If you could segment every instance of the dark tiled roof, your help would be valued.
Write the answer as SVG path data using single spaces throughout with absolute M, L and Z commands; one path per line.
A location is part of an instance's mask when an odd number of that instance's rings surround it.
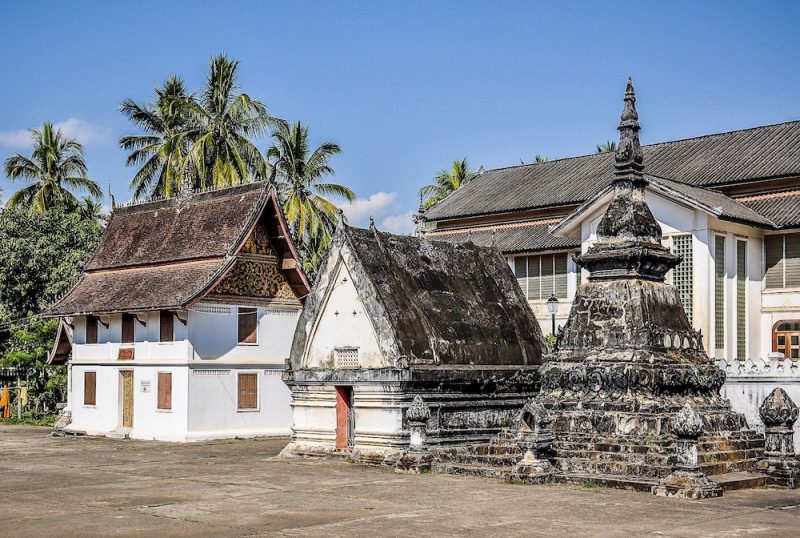
M 158 266 L 114 271 L 102 271 L 86 273 L 75 287 L 67 296 L 48 311 L 48 315 L 55 316 L 89 314 L 104 314 L 125 311 L 148 311 L 181 307 L 189 297 L 200 290 L 221 267 L 221 260 L 210 261 L 188 262 Z
M 766 178 L 800 176 L 800 120 L 785 123 L 644 146 L 645 173 L 691 185 L 707 187 Z M 487 171 L 447 197 L 427 212 L 428 220 L 436 220 L 543 207 L 583 203 L 613 181 L 614 155 L 609 153 L 577 157 Z
M 98 248 L 86 267 L 83 276 L 69 292 L 46 312 L 46 316 L 61 316 L 183 308 L 204 295 L 233 264 L 238 250 L 260 218 L 266 228 L 270 243 L 281 260 L 295 258 L 296 266 L 283 272 L 298 297 L 306 296 L 310 287 L 301 267 L 300 259 L 287 228 L 275 190 L 264 183 L 254 183 L 195 195 L 186 200 L 171 199 L 115 209 Z
M 426 233 L 427 238 L 435 240 L 445 240 L 458 243 L 470 241 L 479 246 L 494 247 L 506 254 L 550 250 L 580 248 L 580 240 L 575 238 L 559 237 L 552 235 L 549 231 L 550 226 L 557 223 L 558 219 L 541 220 L 493 226 L 487 226 L 463 229 L 434 231 Z
M 800 227 L 800 190 L 793 190 L 785 192 L 746 197 L 737 199 L 739 202 L 773 221 L 777 227 L 781 228 Z
M 397 356 L 389 359 L 407 358 L 410 365 L 541 365 L 544 346 L 541 330 L 504 257 L 495 249 L 408 236 L 404 236 L 344 226 L 338 231 L 298 325 L 292 352 L 293 365 L 298 365 L 305 349 L 307 336 L 318 316 L 323 315 L 327 288 L 340 259 L 344 259 L 379 341 L 396 350 Z
M 241 238 L 245 225 L 252 220 L 259 199 L 265 191 L 264 183 L 254 183 L 236 187 L 194 195 L 190 203 L 180 206 L 175 198 L 167 200 L 114 209 L 110 221 L 96 252 L 86 266 L 87 271 L 125 266 L 153 264 L 183 260 L 224 256 Z

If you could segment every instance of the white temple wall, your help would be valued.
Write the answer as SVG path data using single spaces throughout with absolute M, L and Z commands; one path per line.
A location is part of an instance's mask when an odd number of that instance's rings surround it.
M 325 303 L 320 306 L 321 315 L 316 325 L 312 327 L 304 363 L 305 367 L 335 366 L 334 356 L 336 349 L 356 348 L 358 365 L 363 368 L 379 368 L 387 365 L 379 346 L 374 330 L 345 263 L 341 259 L 334 278 L 329 281 L 329 290 L 325 298 Z

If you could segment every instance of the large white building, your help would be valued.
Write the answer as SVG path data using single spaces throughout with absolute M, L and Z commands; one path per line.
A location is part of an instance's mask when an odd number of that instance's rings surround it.
M 684 259 L 668 278 L 679 288 L 686 311 L 695 328 L 701 330 L 708 354 L 719 359 L 763 358 L 776 351 L 795 361 L 800 360 L 800 121 L 644 146 L 648 203 L 663 231 L 663 242 Z M 610 199 L 614 165 L 613 154 L 597 154 L 485 171 L 426 212 L 420 228 L 431 238 L 495 246 L 505 253 L 546 335 L 551 332 L 547 300 L 553 293 L 561 304 L 555 321 L 564 323 L 576 289 L 586 275 L 579 272 L 570 255 L 585 251 L 594 240 L 596 227 Z
M 280 379 L 304 298 L 310 290 L 273 188 L 256 183 L 222 190 L 115 208 L 103 237 L 78 283 L 47 312 L 63 319 L 52 360 L 68 360 L 68 430 L 145 439 L 184 441 L 238 436 L 287 435 L 291 426 L 290 391 Z

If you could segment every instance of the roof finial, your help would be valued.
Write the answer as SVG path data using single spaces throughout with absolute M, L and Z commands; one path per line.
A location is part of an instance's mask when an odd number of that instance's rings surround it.
M 108 191 L 111 202 L 111 205 L 112 209 L 116 207 L 116 203 L 115 198 L 112 192 L 111 186 L 111 182 L 109 179 L 108 184 Z
M 194 189 L 194 182 L 192 176 L 192 171 L 191 162 L 187 160 L 186 165 L 185 163 L 181 188 L 177 196 L 180 201 L 184 201 L 191 197 Z
M 485 169 L 483 164 L 481 164 L 477 172 L 478 175 L 482 175 L 485 173 Z
M 369 218 L 369 226 L 370 230 L 375 231 L 376 231 L 376 228 L 374 216 L 371 215 Z
M 636 98 L 631 76 L 628 76 L 624 99 L 624 104 L 618 128 L 620 135 L 619 143 L 615 153 L 615 164 L 617 177 L 625 177 L 630 180 L 640 177 L 643 169 L 643 154 L 639 139 L 640 127 L 635 103 Z

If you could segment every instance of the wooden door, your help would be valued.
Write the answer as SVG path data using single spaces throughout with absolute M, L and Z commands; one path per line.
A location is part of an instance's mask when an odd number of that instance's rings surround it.
M 122 426 L 130 429 L 133 425 L 133 370 L 125 370 L 121 371 L 122 379 L 122 391 L 123 395 L 122 416 Z
M 352 387 L 336 387 L 336 449 L 347 449 L 352 443 L 352 422 L 351 418 L 352 396 Z

